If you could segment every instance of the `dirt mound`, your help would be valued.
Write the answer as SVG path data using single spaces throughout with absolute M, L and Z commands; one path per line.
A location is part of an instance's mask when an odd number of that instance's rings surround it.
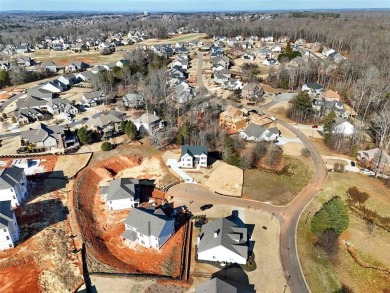
M 97 163 L 83 170 L 77 177 L 73 188 L 75 210 L 78 223 L 86 248 L 88 260 L 88 267 L 90 272 L 116 272 L 137 274 L 142 273 L 168 275 L 177 277 L 180 273 L 180 267 L 181 249 L 183 244 L 184 234 L 184 228 L 179 229 L 160 251 L 138 248 L 135 250 L 128 248 L 123 242 L 121 236 L 124 230 L 123 220 L 127 217 L 129 211 L 108 211 L 105 203 L 101 200 L 98 189 L 99 183 L 103 180 L 109 180 L 124 169 L 139 166 L 142 162 L 142 157 L 136 156 L 117 156 Z M 158 191 L 152 193 L 157 196 L 163 196 Z
M 5 268 L 1 268 L 0 288 L 1 292 L 6 293 L 20 293 L 41 292 L 40 287 L 39 276 L 39 272 L 37 267 L 35 263 L 32 261 L 30 262 L 16 263 L 12 266 Z M 21 276 L 24 278 L 21 281 Z

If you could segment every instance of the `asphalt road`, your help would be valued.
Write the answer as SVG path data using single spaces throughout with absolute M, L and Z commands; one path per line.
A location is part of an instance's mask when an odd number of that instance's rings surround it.
M 199 210 L 203 204 L 228 204 L 241 207 L 258 209 L 269 213 L 280 222 L 280 254 L 282 263 L 286 278 L 286 282 L 293 293 L 301 293 L 310 292 L 300 266 L 296 242 L 296 237 L 298 222 L 301 214 L 307 205 L 321 189 L 327 178 L 327 168 L 320 154 L 315 147 L 303 133 L 289 124 L 281 120 L 277 121 L 295 134 L 310 151 L 316 172 L 311 180 L 305 187 L 293 200 L 289 205 L 281 207 L 275 206 L 260 202 L 241 198 L 224 197 L 213 193 L 205 187 L 195 184 L 181 184 L 174 186 L 168 191 L 167 195 L 176 197 L 175 202 L 186 206 L 193 211 Z M 275 100 L 258 108 L 263 111 L 280 102 L 291 99 L 291 96 L 280 95 L 282 96 L 276 96 Z M 198 83 L 199 87 L 204 87 L 201 73 L 203 57 L 199 55 L 198 68 Z

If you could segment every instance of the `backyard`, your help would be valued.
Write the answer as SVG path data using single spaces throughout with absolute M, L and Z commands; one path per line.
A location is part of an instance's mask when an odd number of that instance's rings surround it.
M 350 210 L 350 223 L 348 229 L 339 237 L 339 251 L 337 256 L 332 258 L 323 257 L 313 244 L 314 237 L 310 230 L 310 224 L 311 216 L 320 208 L 322 204 L 333 196 L 338 194 L 343 200 L 347 198 L 346 192 L 348 188 L 355 186 L 362 192 L 366 192 L 370 195 L 364 205 L 384 217 L 389 217 L 390 201 L 390 194 L 388 190 L 379 180 L 359 174 L 347 173 L 331 173 L 322 191 L 312 201 L 302 215 L 299 225 L 297 240 L 301 264 L 307 281 L 312 292 L 336 292 L 343 284 L 349 287 L 355 292 L 384 292 L 385 288 L 390 289 L 390 259 L 388 255 L 388 244 L 390 240 L 390 235 L 384 228 L 376 227 L 371 235 L 366 221 Z M 370 266 L 377 268 L 366 268 Z

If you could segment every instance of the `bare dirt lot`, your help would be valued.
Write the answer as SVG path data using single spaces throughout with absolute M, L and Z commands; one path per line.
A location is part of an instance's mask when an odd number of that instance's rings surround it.
M 65 177 L 69 178 L 73 178 L 77 173 L 78 171 L 86 166 L 90 159 L 92 155 L 92 153 L 90 154 L 80 154 L 64 155 L 58 156 L 53 170 L 56 171 L 62 171 Z
M 188 175 L 194 178 L 196 182 L 203 185 L 207 187 L 212 191 L 220 194 L 239 197 L 241 196 L 243 181 L 243 172 L 240 168 L 227 164 L 221 160 L 209 159 L 210 168 L 191 169 L 187 170 L 183 169 Z M 175 149 L 167 151 L 163 155 L 163 159 L 165 162 L 169 159 L 174 159 L 178 160 L 180 157 L 180 149 Z
M 385 288 L 390 289 L 390 275 L 371 268 L 365 268 L 361 264 L 375 266 L 390 271 L 390 260 L 387 256 L 390 249 L 390 233 L 377 226 L 371 236 L 366 222 L 354 213 L 349 213 L 350 221 L 348 229 L 340 236 L 338 257 L 328 258 L 321 256 L 312 244 L 314 239 L 310 229 L 310 221 L 312 216 L 321 206 L 324 202 L 336 194 L 346 199 L 346 190 L 350 187 L 356 186 L 359 191 L 367 192 L 371 197 L 363 204 L 383 216 L 389 216 L 390 202 L 390 192 L 379 180 L 358 174 L 350 173 L 331 173 L 323 189 L 314 199 L 303 213 L 299 224 L 298 235 L 298 249 L 303 270 L 307 281 L 312 292 L 334 292 L 344 284 L 351 288 L 355 292 L 374 292 L 382 293 Z M 350 245 L 359 262 L 354 259 L 348 251 L 345 242 Z
M 108 272 L 119 272 L 141 274 L 157 274 L 178 277 L 180 272 L 180 262 L 184 236 L 184 226 L 177 231 L 163 247 L 160 251 L 138 247 L 131 249 L 122 242 L 121 235 L 124 230 L 123 220 L 127 217 L 128 211 L 109 212 L 106 208 L 106 204 L 101 202 L 98 186 L 100 182 L 112 178 L 118 174 L 123 170 L 141 165 L 143 158 L 138 156 L 119 156 L 96 162 L 82 171 L 77 177 L 74 186 L 73 192 L 75 200 L 76 215 L 82 235 L 87 247 L 88 263 L 88 267 L 91 272 L 105 271 Z

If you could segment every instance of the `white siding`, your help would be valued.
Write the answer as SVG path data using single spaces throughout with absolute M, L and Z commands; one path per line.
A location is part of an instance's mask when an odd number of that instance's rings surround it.
M 246 259 L 239 255 L 229 250 L 222 246 L 218 246 L 202 252 L 200 254 L 198 251 L 198 259 L 203 260 L 209 261 L 228 262 L 236 263 L 241 264 L 246 264 Z
M 131 198 L 116 200 L 108 201 L 107 203 L 110 210 L 118 210 L 129 209 L 139 205 L 139 201 L 134 201 L 134 200 L 131 196 Z

